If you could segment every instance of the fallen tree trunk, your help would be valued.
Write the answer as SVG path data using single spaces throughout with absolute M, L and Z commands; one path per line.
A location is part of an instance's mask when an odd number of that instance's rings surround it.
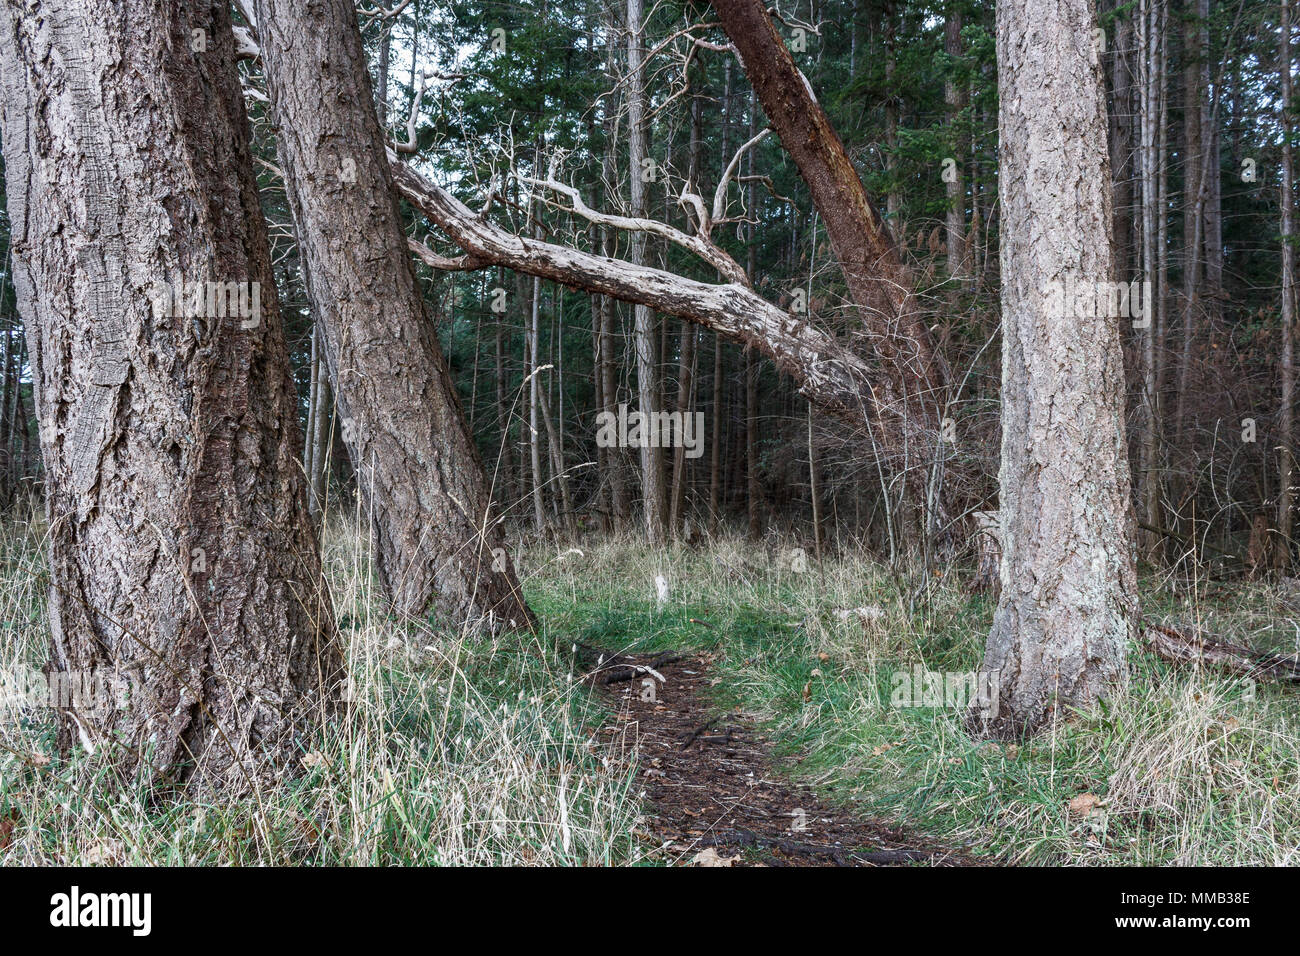
M 1248 648 L 1214 636 L 1203 636 L 1198 633 L 1188 634 L 1166 625 L 1144 620 L 1139 625 L 1147 647 L 1163 659 L 1178 663 L 1193 663 L 1211 665 L 1242 676 L 1286 683 L 1300 683 L 1300 660 L 1292 656 L 1256 652 Z

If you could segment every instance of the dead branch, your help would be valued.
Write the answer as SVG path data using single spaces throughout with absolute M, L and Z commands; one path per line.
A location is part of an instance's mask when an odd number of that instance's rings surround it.
M 877 383 L 877 372 L 849 347 L 762 298 L 742 283 L 708 284 L 656 269 L 512 234 L 475 213 L 447 192 L 390 155 L 395 185 L 405 197 L 445 232 L 450 240 L 476 258 L 585 291 L 607 295 L 701 324 L 740 344 L 752 346 L 773 360 L 779 369 L 795 377 L 805 395 L 857 428 L 883 414 L 895 414 L 886 387 Z
M 1215 636 L 1203 635 L 1199 632 L 1187 633 L 1168 626 L 1143 619 L 1139 626 L 1148 647 L 1161 658 L 1177 663 L 1194 663 L 1214 666 L 1242 676 L 1286 683 L 1300 683 L 1300 660 L 1292 656 L 1262 653 Z
M 558 153 L 553 158 L 546 177 L 541 179 L 522 175 L 518 177 L 522 182 L 547 189 L 567 197 L 571 205 L 566 207 L 541 197 L 541 201 L 564 212 L 569 212 L 598 225 L 605 225 L 625 231 L 643 232 L 660 237 L 692 253 L 710 264 L 728 281 L 748 286 L 749 279 L 746 273 L 730 255 L 709 240 L 709 223 L 707 218 L 700 221 L 700 235 L 691 236 L 663 222 L 643 217 L 632 217 L 603 213 L 591 208 L 582 200 L 579 190 L 556 179 L 556 164 L 563 155 Z M 703 209 L 701 200 L 696 208 L 702 215 Z

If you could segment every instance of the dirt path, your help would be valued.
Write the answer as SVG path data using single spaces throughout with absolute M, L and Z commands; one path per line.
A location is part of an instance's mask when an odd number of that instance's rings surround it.
M 827 806 L 810 789 L 784 781 L 775 770 L 770 744 L 741 713 L 721 713 L 709 701 L 711 662 L 706 654 L 615 657 L 603 661 L 591 678 L 609 697 L 616 714 L 602 731 L 611 749 L 624 753 L 639 750 L 638 778 L 649 802 L 651 836 L 663 846 L 670 861 L 722 865 L 816 866 L 973 865 L 973 859 L 878 822 L 857 818 L 842 808 Z M 662 685 L 644 670 L 647 666 L 664 677 Z

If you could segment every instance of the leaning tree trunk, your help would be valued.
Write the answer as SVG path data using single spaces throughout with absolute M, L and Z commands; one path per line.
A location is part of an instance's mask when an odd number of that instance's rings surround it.
M 1072 706 L 1085 706 L 1122 678 L 1136 610 L 1130 483 L 1123 416 L 1124 380 L 1118 317 L 1074 318 L 1053 293 L 1072 281 L 1095 289 L 1111 280 L 1109 180 L 1106 141 L 1106 116 L 1098 52 L 1090 41 L 1095 25 L 1092 0 L 1064 0 L 1047 6 L 1027 0 L 1003 0 L 997 6 L 997 51 L 1000 85 L 1000 175 L 1003 338 L 1001 501 L 1001 595 L 986 650 L 985 669 L 999 674 L 999 706 L 989 731 L 1006 737 L 1034 730 Z
M 322 330 L 343 434 L 372 518 L 380 576 L 399 614 L 420 615 L 433 604 L 439 625 L 532 626 L 533 620 L 504 547 L 499 521 L 492 516 L 484 473 L 438 340 L 416 284 L 379 122 L 372 107 L 371 86 L 353 6 L 348 0 L 256 0 L 259 37 L 285 178 L 313 311 Z
M 152 0 L 28 0 L 0 6 L 3 138 L 16 285 L 29 339 L 46 477 L 51 579 L 49 610 L 53 671 L 125 683 L 130 706 L 96 707 L 77 701 L 61 712 L 64 744 L 75 740 L 139 780 L 237 793 L 285 768 L 298 750 L 301 735 L 337 705 L 342 666 L 300 470 L 296 400 L 252 165 L 227 3 L 179 4 Z M 167 292 L 198 290 L 183 306 Z
M 873 396 L 879 433 L 876 439 L 893 469 L 904 475 L 915 505 L 925 510 L 927 534 L 936 536 L 945 549 L 955 530 L 950 523 L 952 488 L 942 480 L 943 443 L 938 440 L 948 375 L 912 291 L 912 282 L 893 237 L 871 200 L 841 141 L 780 36 L 763 0 L 712 0 L 720 21 L 738 52 L 745 71 L 772 126 L 809 187 L 854 303 L 859 307 L 863 330 L 883 369 Z

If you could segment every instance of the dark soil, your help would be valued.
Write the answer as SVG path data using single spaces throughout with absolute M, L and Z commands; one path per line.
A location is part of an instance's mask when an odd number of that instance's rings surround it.
M 638 748 L 638 783 L 644 791 L 651 816 L 648 836 L 663 848 L 670 862 L 713 861 L 715 854 L 732 865 L 805 866 L 976 865 L 970 857 L 885 824 L 860 818 L 844 808 L 824 804 L 811 789 L 784 780 L 775 765 L 769 741 L 742 714 L 722 712 L 710 701 L 711 663 L 707 655 L 601 656 L 596 651 L 589 679 L 608 696 L 615 713 L 602 731 L 612 751 L 626 754 Z M 666 678 L 662 684 L 643 671 L 648 666 Z

